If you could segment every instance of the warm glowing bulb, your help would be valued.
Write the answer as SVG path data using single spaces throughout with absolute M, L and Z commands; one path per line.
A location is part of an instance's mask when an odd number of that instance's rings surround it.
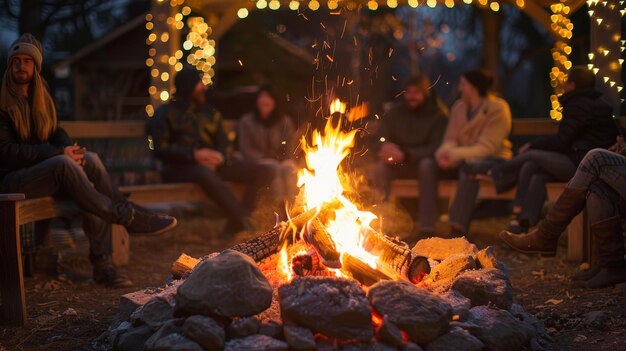
M 265 0 L 261 0 L 257 1 L 256 5 L 258 9 L 263 9 L 267 7 L 267 1 Z
M 269 3 L 269 8 L 272 10 L 276 10 L 280 8 L 280 2 L 277 0 L 271 0 Z
M 315 11 L 319 9 L 320 5 L 318 1 L 316 0 L 311 0 L 309 3 L 309 9 L 313 11 Z
M 367 2 L 368 9 L 373 11 L 378 9 L 378 3 L 376 1 L 372 0 L 371 0 Z
M 435 0 L 427 0 L 427 6 L 432 8 L 436 8 L 435 7 L 437 3 L 437 1 Z
M 167 101 L 169 98 L 169 93 L 166 91 L 162 91 L 160 94 L 160 99 L 163 101 Z
M 414 8 L 418 7 L 419 3 L 418 0 L 408 0 L 408 5 L 413 8 Z
M 237 13 L 237 14 L 240 19 L 243 19 L 247 17 L 249 13 L 247 9 L 245 8 L 240 8 Z
M 291 0 L 289 4 L 289 8 L 294 11 L 298 10 L 300 4 L 299 1 L 295 0 Z
M 398 4 L 397 0 L 387 0 L 387 6 L 390 8 L 395 8 L 399 5 Z
M 492 2 L 490 5 L 491 10 L 495 12 L 499 11 L 500 7 L 499 3 L 495 2 Z

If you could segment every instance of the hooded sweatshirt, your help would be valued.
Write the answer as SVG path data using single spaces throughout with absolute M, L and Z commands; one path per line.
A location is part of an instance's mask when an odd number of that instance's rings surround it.
M 432 156 L 437 148 L 440 144 L 446 128 L 448 111 L 444 104 L 435 96 L 431 95 L 425 102 L 425 104 L 412 111 L 404 101 L 400 103 L 390 110 L 382 119 L 378 137 L 398 145 L 405 154 L 405 159 L 404 163 L 413 164 L 417 163 L 423 158 Z

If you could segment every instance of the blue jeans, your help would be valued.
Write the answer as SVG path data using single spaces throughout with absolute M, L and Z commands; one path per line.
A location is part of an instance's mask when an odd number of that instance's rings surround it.
M 572 160 L 564 154 L 540 150 L 530 150 L 496 167 L 492 171 L 496 188 L 499 192 L 512 185 L 517 185 L 514 205 L 521 207 L 520 218 L 528 219 L 531 225 L 535 225 L 539 221 L 542 209 L 547 198 L 546 183 L 555 181 L 564 182 L 569 180 L 574 174 L 576 170 L 576 166 Z
M 504 160 L 493 158 L 483 160 L 462 165 L 459 172 L 458 185 L 456 191 L 454 200 L 449 213 L 451 226 L 456 229 L 464 232 L 468 232 L 475 204 L 479 189 L 479 181 L 473 178 L 471 174 L 474 171 L 484 172 L 489 169 L 505 161 Z

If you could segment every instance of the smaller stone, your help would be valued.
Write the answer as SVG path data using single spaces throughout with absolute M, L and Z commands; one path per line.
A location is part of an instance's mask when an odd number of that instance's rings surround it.
M 508 309 L 513 302 L 512 286 L 504 273 L 497 269 L 483 269 L 479 270 L 472 270 L 466 271 L 459 275 L 452 284 L 451 289 L 455 290 L 472 301 L 472 306 L 478 306 L 492 304 L 502 309 Z
M 514 303 L 509 310 L 509 311 L 515 318 L 521 322 L 525 329 L 527 335 L 527 339 L 530 339 L 538 337 L 547 342 L 552 342 L 553 340 L 551 336 L 546 331 L 544 322 L 540 320 L 536 317 L 530 313 L 526 312 L 522 306 Z
M 284 333 L 285 339 L 290 348 L 296 350 L 310 350 L 314 349 L 316 345 L 313 333 L 310 329 L 292 326 L 284 326 Z
M 180 280 L 175 280 L 163 290 L 155 294 L 151 294 L 142 289 L 142 290 L 126 294 L 121 296 L 119 306 L 118 312 L 114 320 L 121 321 L 129 321 L 132 314 L 135 311 L 140 307 L 144 305 L 149 301 L 156 297 L 159 297 L 173 304 L 174 300 L 174 296 L 178 287 L 183 282 Z
M 376 336 L 381 340 L 395 347 L 402 347 L 404 343 L 403 336 L 401 331 L 396 325 L 389 321 L 389 319 L 386 315 L 383 319 L 383 321 L 376 331 Z
M 228 339 L 244 338 L 245 337 L 256 334 L 259 332 L 261 325 L 260 321 L 253 317 L 247 317 L 234 320 L 226 329 L 226 335 Z
M 609 319 L 608 314 L 604 311 L 591 311 L 583 315 L 585 325 L 594 328 L 599 329 L 603 329 L 606 325 Z
M 495 309 L 487 306 L 479 306 L 471 309 L 470 312 L 469 322 L 477 325 L 479 328 L 473 335 L 481 341 L 484 345 L 484 349 L 488 351 L 511 350 L 518 350 L 529 341 L 527 338 L 527 331 L 520 321 L 518 320 L 506 310 Z
M 168 302 L 160 298 L 154 298 L 144 305 L 136 310 L 131 316 L 131 322 L 136 325 L 144 323 L 150 327 L 154 331 L 158 330 L 165 322 L 173 318 L 173 308 Z
M 168 321 L 161 326 L 146 342 L 146 351 L 153 351 L 156 344 L 159 340 L 171 334 L 178 333 L 182 333 L 182 328 L 183 319 L 175 319 Z
M 108 334 L 107 340 L 109 344 L 115 346 L 118 342 L 121 335 L 132 329 L 132 325 L 128 322 L 122 322 L 115 328 L 109 331 L 109 336 Z
M 318 351 L 335 351 L 339 349 L 335 347 L 324 340 L 320 339 L 319 339 L 317 340 L 316 341 L 316 348 L 314 348 Z
M 426 346 L 426 351 L 481 351 L 484 346 L 482 342 L 465 330 L 460 328 L 453 328 L 448 333 L 441 336 Z
M 153 351 L 204 351 L 200 345 L 193 341 L 188 339 L 182 335 L 177 333 L 173 333 L 157 341 L 154 347 Z
M 268 322 L 263 322 L 260 328 L 259 333 L 260 334 L 268 336 L 276 339 L 280 339 L 283 338 L 283 328 L 282 324 L 279 323 L 274 321 L 270 321 Z
M 461 238 L 447 239 L 436 237 L 425 239 L 418 241 L 412 249 L 413 253 L 433 259 L 441 261 L 453 255 L 458 254 L 470 255 L 471 256 L 475 255 L 478 251 L 477 247 L 471 243 L 464 237 Z
M 225 346 L 224 351 L 288 351 L 288 345 L 286 342 L 282 341 L 263 335 L 254 335 L 239 339 L 234 339 L 226 342 Z
M 480 332 L 480 327 L 477 325 L 473 323 L 467 322 L 460 322 L 454 321 L 450 323 L 450 327 L 453 328 L 460 328 L 467 331 L 472 335 L 476 334 Z
M 452 307 L 453 315 L 457 315 L 459 320 L 464 320 L 468 317 L 472 304 L 470 300 L 458 292 L 454 290 L 448 290 L 447 292 L 441 295 Z
M 184 335 L 188 338 L 194 341 L 203 347 L 206 351 L 223 350 L 225 339 L 225 330 L 215 322 L 212 318 L 204 316 L 195 315 L 188 318 L 185 321 L 182 328 Z
M 396 351 L 399 349 L 385 343 L 377 342 L 372 343 L 362 344 L 351 344 L 346 346 L 341 349 L 343 351 Z
M 147 341 L 153 333 L 152 329 L 146 325 L 143 325 L 127 331 L 119 337 L 119 341 L 117 345 L 117 351 L 130 351 L 143 350 Z
M 423 351 L 423 349 L 418 345 L 412 342 L 408 342 L 402 349 L 402 351 Z

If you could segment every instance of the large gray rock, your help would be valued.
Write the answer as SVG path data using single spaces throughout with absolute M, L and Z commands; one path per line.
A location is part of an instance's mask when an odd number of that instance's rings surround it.
M 460 328 L 453 328 L 447 333 L 441 336 L 426 346 L 426 351 L 481 351 L 484 346 L 482 342 L 468 332 Z
M 441 261 L 452 255 L 461 254 L 472 256 L 478 252 L 478 250 L 476 246 L 468 241 L 465 237 L 451 239 L 447 239 L 436 237 L 419 240 L 412 249 L 415 254 L 436 260 Z
M 459 275 L 452 284 L 451 289 L 455 290 L 471 300 L 473 306 L 487 305 L 491 303 L 502 309 L 508 309 L 513 302 L 512 288 L 508 279 L 504 273 L 497 269 L 483 269 L 479 270 L 474 270 L 466 271 Z
M 478 329 L 474 332 L 474 336 L 483 342 L 485 350 L 489 351 L 512 350 L 520 350 L 527 341 L 526 331 L 523 325 L 506 310 L 495 309 L 487 306 L 479 306 L 471 309 L 468 322 L 477 325 Z
M 291 349 L 300 351 L 305 350 L 314 350 L 316 345 L 313 333 L 310 329 L 293 326 L 286 326 L 284 329 L 284 333 L 285 339 L 287 343 Z
M 472 269 L 476 269 L 476 265 L 473 257 L 465 254 L 456 254 L 446 258 L 439 264 L 434 267 L 429 274 L 425 277 L 424 282 L 427 284 L 450 284 L 454 278 L 456 278 L 461 272 Z
M 154 331 L 158 330 L 164 323 L 173 318 L 173 308 L 166 300 L 157 297 L 152 299 L 142 306 L 137 309 L 131 316 L 131 322 L 136 325 L 144 323 L 150 327 Z
M 192 316 L 186 319 L 182 327 L 182 331 L 187 338 L 194 341 L 203 347 L 205 351 L 217 351 L 223 349 L 225 340 L 225 331 L 216 321 L 209 317 L 196 315 L 197 316 Z
M 423 349 L 418 345 L 414 343 L 410 342 L 409 342 L 400 350 L 405 351 L 423 351 Z
M 272 299 L 272 288 L 267 280 L 250 256 L 231 250 L 226 250 L 217 256 L 200 263 L 201 267 L 196 267 L 193 273 L 178 289 L 174 314 L 178 316 L 199 315 L 206 315 L 224 317 L 243 317 L 255 315 L 265 310 L 270 306 Z
M 120 335 L 119 340 L 115 348 L 116 351 L 128 351 L 143 350 L 147 341 L 153 333 L 152 329 L 146 325 L 142 325 L 132 329 Z
M 296 325 L 308 328 L 315 332 L 319 332 L 327 336 L 345 339 L 370 340 L 373 336 L 373 327 L 371 323 L 371 309 L 364 292 L 355 281 L 340 278 L 326 277 L 298 277 L 289 284 L 279 287 L 279 297 L 282 317 L 285 325 Z
M 385 343 L 373 342 L 374 343 L 358 344 L 350 344 L 340 349 L 343 351 L 396 351 L 399 349 Z
M 447 332 L 452 315 L 452 308 L 445 300 L 430 292 L 416 287 L 408 282 L 394 281 L 382 281 L 369 288 L 368 297 L 375 310 L 381 315 L 386 316 L 389 320 L 407 333 L 410 338 L 420 344 L 426 344 Z
M 120 323 L 117 327 L 110 329 L 109 334 L 108 332 L 107 340 L 110 345 L 117 345 L 118 342 L 121 335 L 127 332 L 133 328 L 131 324 L 130 323 L 125 321 L 125 322 Z
M 253 335 L 258 333 L 261 326 L 261 322 L 257 319 L 253 317 L 246 317 L 240 319 L 234 320 L 226 329 L 226 335 L 228 339 L 243 338 L 248 336 Z
M 161 339 L 171 334 L 182 333 L 182 326 L 185 319 L 173 319 L 165 323 L 146 341 L 145 348 L 148 351 L 152 351 L 156 348 L 156 343 Z
M 450 304 L 452 308 L 453 314 L 459 316 L 459 320 L 464 320 L 468 317 L 472 304 L 470 300 L 458 292 L 454 290 L 449 290 L 440 296 Z
M 224 351 L 288 351 L 288 345 L 286 342 L 282 341 L 263 335 L 253 335 L 245 338 L 239 339 L 234 339 L 226 342 Z
M 541 339 L 547 343 L 553 341 L 551 336 L 546 331 L 544 323 L 533 315 L 525 311 L 521 305 L 513 303 L 510 308 L 509 311 L 517 320 L 521 322 L 525 329 L 526 333 L 527 339 L 537 338 Z
M 174 333 L 167 336 L 158 340 L 155 344 L 153 350 L 156 351 L 204 351 L 202 347 L 197 343 L 189 339 L 178 333 Z

